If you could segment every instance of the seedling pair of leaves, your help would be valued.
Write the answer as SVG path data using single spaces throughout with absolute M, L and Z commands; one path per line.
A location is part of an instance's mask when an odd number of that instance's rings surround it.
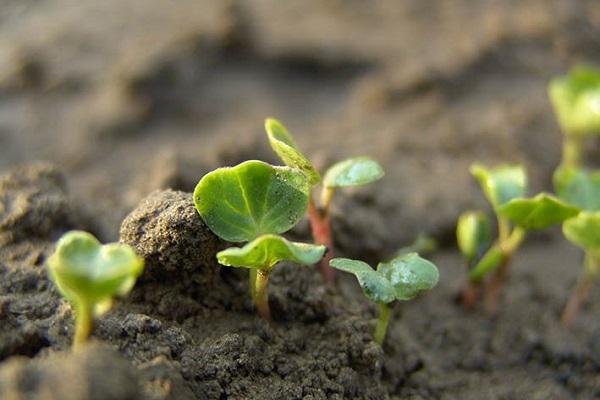
M 79 348 L 88 338 L 93 327 L 93 319 L 108 311 L 111 307 L 115 296 L 123 297 L 130 292 L 139 276 L 143 271 L 144 262 L 134 251 L 131 247 L 125 244 L 115 243 L 103 245 L 91 234 L 81 231 L 72 231 L 63 235 L 57 243 L 55 251 L 48 260 L 48 270 L 50 278 L 55 284 L 60 292 L 71 304 L 75 311 L 76 319 L 76 327 L 73 345 L 74 349 Z
M 496 216 L 498 233 L 495 240 L 492 234 L 492 223 L 486 214 L 478 211 L 468 211 L 459 218 L 457 226 L 457 237 L 459 248 L 465 257 L 470 268 L 467 287 L 463 290 L 463 302 L 466 307 L 471 307 L 476 300 L 482 282 L 487 275 L 494 273 L 486 291 L 486 306 L 489 312 L 495 312 L 498 293 L 507 276 L 510 260 L 524 239 L 528 231 L 544 229 L 573 217 L 579 213 L 579 209 L 547 193 L 541 193 L 533 197 L 526 197 L 527 187 L 527 179 L 524 167 L 517 165 L 506 165 L 491 169 L 475 164 L 469 169 L 479 183 Z
M 217 258 L 220 264 L 232 267 L 249 268 L 249 290 L 254 303 L 262 317 L 267 320 L 271 318 L 268 300 L 268 281 L 270 273 L 278 263 L 285 260 L 305 265 L 313 264 L 319 261 L 326 250 L 325 246 L 293 242 L 287 240 L 279 235 L 289 230 L 301 220 L 307 210 L 310 185 L 305 174 L 298 169 L 287 167 L 276 167 L 260 161 L 250 160 L 233 167 L 220 168 L 205 175 L 196 186 L 193 197 L 196 208 L 206 224 L 217 235 L 228 242 L 248 242 L 243 246 L 229 248 L 218 253 Z
M 395 258 L 388 262 L 379 263 L 376 270 L 372 269 L 369 265 L 361 261 L 343 258 L 335 258 L 330 261 L 330 265 L 335 268 L 355 275 L 366 297 L 378 304 L 379 308 L 379 316 L 374 335 L 374 340 L 382 346 L 386 334 L 392 309 L 392 303 L 397 300 L 404 301 L 410 300 L 417 296 L 420 292 L 431 289 L 436 285 L 439 279 L 439 273 L 434 264 L 420 257 L 415 253 L 409 253 Z
M 329 261 L 333 256 L 333 241 L 330 216 L 330 205 L 335 192 L 339 188 L 365 185 L 380 179 L 385 175 L 382 167 L 375 161 L 366 157 L 351 158 L 336 163 L 327 170 L 322 179 L 319 173 L 310 161 L 300 150 L 292 136 L 285 126 L 277 120 L 270 118 L 265 121 L 265 127 L 271 147 L 284 163 L 289 167 L 297 169 L 303 172 L 309 181 L 308 215 L 314 242 L 328 247 L 329 251 L 321 261 L 320 267 L 323 277 L 327 283 L 333 284 L 335 280 L 335 272 L 329 265 Z M 316 204 L 312 191 L 319 183 L 323 183 L 320 194 L 320 204 Z

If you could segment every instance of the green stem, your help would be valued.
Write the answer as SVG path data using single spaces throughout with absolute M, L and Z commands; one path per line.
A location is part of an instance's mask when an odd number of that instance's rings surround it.
M 88 338 L 91 333 L 93 326 L 93 307 L 83 302 L 82 302 L 75 307 L 76 324 L 75 329 L 75 333 L 73 343 L 73 348 L 76 352 L 86 342 Z
M 585 302 L 593 284 L 596 280 L 600 271 L 600 254 L 594 254 L 586 250 L 584 262 L 584 269 L 583 273 L 580 277 L 574 290 L 562 313 L 561 320 L 564 326 L 569 327 L 575 320 L 579 309 Z
M 379 315 L 374 335 L 374 339 L 377 344 L 382 345 L 385 338 L 390 318 L 391 312 L 391 307 L 384 303 L 378 303 L 379 307 Z
M 568 134 L 563 135 L 563 144 L 561 165 L 565 167 L 574 168 L 579 168 L 581 161 L 581 149 L 582 145 L 581 140 L 581 136 L 576 134 Z
M 271 319 L 270 309 L 268 301 L 268 290 L 267 290 L 270 271 L 269 269 L 258 269 L 256 275 L 255 295 L 254 300 L 255 304 L 259 312 L 263 319 L 267 320 Z

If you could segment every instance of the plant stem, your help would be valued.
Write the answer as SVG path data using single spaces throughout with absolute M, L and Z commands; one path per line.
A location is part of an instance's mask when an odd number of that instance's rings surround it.
M 489 314 L 494 314 L 497 309 L 497 301 L 500 290 L 508 276 L 510 262 L 515 251 L 520 245 L 525 237 L 526 231 L 520 227 L 516 227 L 505 240 L 501 241 L 499 245 L 501 252 L 501 261 L 497 270 L 486 288 L 485 299 L 485 308 Z
M 564 309 L 561 317 L 561 321 L 564 326 L 569 327 L 572 325 L 576 318 L 579 309 L 585 302 L 593 284 L 597 278 L 600 268 L 600 256 L 596 257 L 590 252 L 586 251 L 584 263 L 584 271 L 578 280 L 578 282 L 571 296 Z
M 391 313 L 391 307 L 384 303 L 378 303 L 379 307 L 379 315 L 374 335 L 374 339 L 377 344 L 382 345 L 385 338 L 388 326 Z
M 91 333 L 93 326 L 93 308 L 86 303 L 82 302 L 75 307 L 75 312 L 76 322 L 74 338 L 73 343 L 73 348 L 76 352 L 86 342 L 88 338 Z
M 477 301 L 479 297 L 481 286 L 481 281 L 476 281 L 468 280 L 466 284 L 463 288 L 460 293 L 460 300 L 465 310 L 471 310 Z
M 255 291 L 254 301 L 257 308 L 262 318 L 268 321 L 271 319 L 271 315 L 270 310 L 268 299 L 268 282 L 270 271 L 269 269 L 260 269 L 256 270 Z
M 308 213 L 313 239 L 316 244 L 323 245 L 328 249 L 324 256 L 320 262 L 320 269 L 324 280 L 329 286 L 334 286 L 336 277 L 335 270 L 329 266 L 329 262 L 333 257 L 333 244 L 329 212 L 329 208 L 319 209 L 318 208 L 315 203 L 312 194 L 309 199 Z
M 563 135 L 563 142 L 562 155 L 561 166 L 566 167 L 572 168 L 576 168 L 580 166 L 581 160 L 581 136 L 577 134 L 570 134 L 568 133 Z

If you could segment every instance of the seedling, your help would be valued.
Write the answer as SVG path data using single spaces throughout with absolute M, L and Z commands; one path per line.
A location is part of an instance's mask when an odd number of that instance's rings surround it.
M 128 294 L 143 271 L 144 260 L 138 256 L 131 247 L 125 244 L 115 243 L 103 245 L 91 234 L 81 231 L 72 231 L 63 235 L 57 243 L 55 252 L 48 260 L 48 267 L 49 275 L 61 294 L 70 302 L 75 311 L 76 319 L 76 327 L 73 345 L 74 349 L 79 348 L 88 338 L 93 327 L 93 318 L 101 315 L 110 309 L 115 296 L 124 296 Z
M 205 175 L 196 186 L 194 193 L 194 203 L 200 215 L 209 228 L 222 239 L 232 242 L 250 242 L 240 248 L 230 248 L 217 253 L 217 259 L 222 265 L 234 267 L 244 267 L 249 269 L 249 291 L 256 307 L 263 318 L 270 319 L 267 287 L 269 275 L 275 265 L 281 261 L 287 260 L 306 265 L 317 263 L 327 249 L 323 246 L 291 242 L 277 235 L 287 231 L 297 224 L 306 212 L 310 185 L 305 174 L 296 169 L 288 167 L 276 167 L 260 161 L 250 160 L 233 167 L 219 168 Z
M 335 268 L 355 275 L 366 297 L 378 304 L 379 310 L 379 315 L 373 339 L 382 346 L 386 334 L 392 309 L 391 304 L 397 300 L 407 301 L 413 299 L 421 292 L 435 287 L 439 279 L 439 273 L 435 265 L 427 260 L 419 257 L 417 253 L 410 253 L 393 259 L 386 263 L 379 263 L 376 270 L 372 269 L 369 265 L 361 261 L 343 258 L 335 258 L 330 261 L 330 265 Z
M 310 161 L 302 154 L 290 133 L 285 126 L 275 119 L 269 118 L 265 122 L 265 127 L 271 147 L 287 166 L 301 170 L 306 176 L 311 188 L 308 200 L 308 216 L 314 241 L 318 244 L 326 245 L 329 250 L 320 263 L 321 272 L 326 282 L 332 285 L 335 281 L 335 271 L 329 266 L 329 262 L 333 257 L 333 241 L 330 216 L 330 207 L 332 199 L 337 188 L 364 185 L 380 179 L 385 175 L 381 166 L 375 161 L 366 157 L 351 158 L 336 163 L 327 170 L 322 181 L 319 205 L 315 200 L 312 191 L 321 181 L 321 176 Z
M 491 204 L 497 219 L 498 237 L 492 244 L 489 235 L 489 221 L 481 214 L 465 214 L 459 221 L 457 228 L 457 237 L 460 248 L 470 266 L 468 283 L 462 293 L 462 302 L 468 309 L 476 301 L 483 279 L 494 271 L 494 276 L 489 282 L 486 293 L 486 307 L 491 314 L 496 310 L 498 293 L 507 276 L 511 258 L 524 239 L 528 231 L 544 229 L 552 225 L 560 223 L 578 214 L 579 209 L 566 203 L 547 193 L 541 193 L 531 198 L 524 197 L 527 190 L 527 181 L 524 169 L 520 166 L 503 166 L 493 169 L 488 169 L 476 164 L 471 167 L 471 172 L 478 180 L 487 199 Z
M 564 136 L 561 168 L 576 168 L 581 166 L 582 141 L 585 136 L 600 134 L 600 70 L 587 66 L 579 66 L 574 68 L 565 76 L 552 80 L 549 86 L 549 95 Z

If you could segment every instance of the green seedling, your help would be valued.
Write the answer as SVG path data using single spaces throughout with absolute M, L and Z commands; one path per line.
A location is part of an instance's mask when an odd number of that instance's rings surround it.
M 265 122 L 265 127 L 271 147 L 280 158 L 287 166 L 301 170 L 306 176 L 311 187 L 308 202 L 308 216 L 314 241 L 318 244 L 325 245 L 330 250 L 321 261 L 320 267 L 323 277 L 327 283 L 333 284 L 335 280 L 335 272 L 329 265 L 329 261 L 333 256 L 333 241 L 330 216 L 330 205 L 335 192 L 338 188 L 365 185 L 380 179 L 385 175 L 381 166 L 375 160 L 365 157 L 350 158 L 337 163 L 330 167 L 326 172 L 322 180 L 319 173 L 313 165 L 303 154 L 298 147 L 292 136 L 285 126 L 275 119 L 269 118 Z M 319 205 L 315 200 L 312 191 L 322 181 Z
M 600 135 L 600 70 L 587 66 L 579 66 L 574 68 L 565 76 L 552 80 L 549 86 L 549 95 L 556 115 L 564 135 L 561 167 L 576 168 L 581 166 L 582 142 L 583 138 L 588 135 Z
M 373 339 L 382 346 L 386 334 L 392 309 L 391 304 L 397 300 L 407 301 L 413 299 L 421 292 L 435 287 L 439 279 L 439 273 L 435 265 L 427 260 L 420 257 L 415 253 L 409 253 L 385 263 L 379 263 L 376 270 L 372 269 L 369 265 L 361 261 L 343 258 L 334 258 L 329 262 L 332 267 L 355 275 L 366 297 L 378 304 L 379 310 L 379 315 Z
M 287 231 L 300 221 L 307 209 L 310 185 L 305 174 L 298 169 L 287 167 L 276 167 L 260 161 L 250 160 L 233 167 L 220 168 L 209 173 L 200 180 L 194 191 L 194 203 L 202 219 L 213 232 L 223 239 L 232 242 L 250 242 L 240 248 L 230 248 L 217 253 L 217 259 L 222 265 L 234 267 L 244 267 L 249 269 L 249 291 L 256 307 L 263 318 L 270 319 L 267 287 L 269 275 L 275 265 L 281 261 L 287 260 L 306 265 L 318 262 L 322 257 L 326 248 L 322 246 L 291 242 L 277 235 Z
M 560 223 L 578 214 L 579 209 L 566 203 L 555 197 L 544 192 L 530 198 L 524 197 L 527 191 L 527 179 L 524 169 L 520 166 L 503 166 L 493 169 L 488 169 L 476 164 L 471 167 L 471 172 L 478 180 L 486 197 L 496 214 L 498 233 L 497 238 L 492 244 L 489 235 L 489 223 L 485 217 L 478 213 L 462 215 L 457 227 L 457 236 L 459 247 L 470 266 L 468 283 L 462 293 L 462 302 L 468 309 L 476 301 L 483 279 L 490 273 L 495 273 L 486 289 L 486 306 L 489 312 L 495 312 L 498 293 L 507 276 L 511 258 L 523 241 L 528 231 L 544 229 L 552 225 Z
M 55 251 L 48 260 L 48 269 L 50 278 L 55 284 L 60 292 L 71 304 L 75 311 L 76 319 L 76 327 L 73 345 L 75 349 L 79 348 L 88 338 L 93 327 L 93 318 L 101 315 L 110 309 L 115 296 L 124 296 L 128 294 L 143 271 L 144 260 L 138 256 L 131 247 L 125 244 L 113 243 L 103 245 L 91 234 L 81 231 L 71 231 L 62 236 L 57 243 Z

